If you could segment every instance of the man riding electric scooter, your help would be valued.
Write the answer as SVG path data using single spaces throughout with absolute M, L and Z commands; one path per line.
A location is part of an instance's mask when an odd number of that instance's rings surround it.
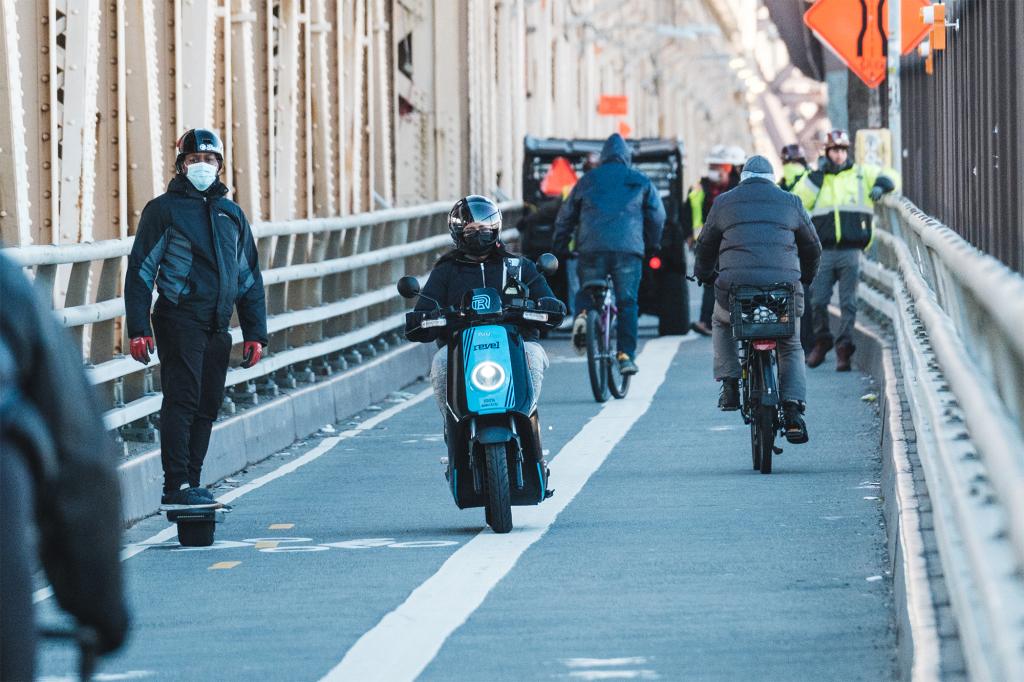
M 511 530 L 510 504 L 537 504 L 547 496 L 547 469 L 541 453 L 536 405 L 548 359 L 539 342 L 538 325 L 557 326 L 565 315 L 565 307 L 553 294 L 544 276 L 532 261 L 509 253 L 500 242 L 501 212 L 491 200 L 474 194 L 458 201 L 447 218 L 455 249 L 440 257 L 421 292 L 414 278 L 404 278 L 398 285 L 403 296 L 420 298 L 407 317 L 406 337 L 414 341 L 439 343 L 429 375 L 443 417 L 449 452 L 448 479 L 459 508 L 485 506 L 489 523 L 498 533 Z M 499 452 L 505 480 L 500 486 L 491 479 L 492 452 Z M 558 263 L 548 253 L 540 258 L 547 273 L 553 272 Z M 503 493 L 502 499 L 495 500 L 492 494 Z

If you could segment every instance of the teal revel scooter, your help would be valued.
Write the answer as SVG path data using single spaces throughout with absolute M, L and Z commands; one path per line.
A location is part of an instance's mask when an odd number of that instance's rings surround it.
M 436 309 L 430 313 L 410 312 L 410 328 L 446 327 L 448 331 L 448 358 L 446 436 L 449 454 L 446 475 L 455 502 L 460 509 L 484 506 L 486 522 L 496 533 L 507 533 L 513 528 L 511 506 L 540 504 L 551 494 L 548 488 L 548 473 L 543 457 L 536 397 L 532 387 L 520 325 L 531 324 L 552 328 L 560 325 L 566 311 L 558 300 L 541 308 L 528 297 L 528 286 L 511 277 L 505 288 L 506 296 L 512 292 L 510 302 L 504 305 L 497 289 L 480 287 L 467 292 L 461 304 L 444 309 L 435 301 Z M 413 298 L 421 295 L 418 280 L 404 276 L 397 284 L 402 297 Z M 557 259 L 547 253 L 539 259 L 538 268 L 547 275 L 557 269 Z

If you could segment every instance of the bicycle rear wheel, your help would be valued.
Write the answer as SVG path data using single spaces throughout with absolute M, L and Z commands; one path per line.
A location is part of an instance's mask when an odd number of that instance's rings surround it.
M 752 358 L 744 366 L 744 379 L 741 385 L 741 394 L 743 414 L 750 428 L 752 463 L 752 468 L 756 471 L 760 469 L 762 448 L 761 444 L 760 427 L 758 417 L 760 409 L 759 397 L 761 393 L 760 388 L 760 374 Z M 752 397 L 757 396 L 757 401 Z
M 759 406 L 751 406 L 755 417 L 750 419 L 749 425 L 751 438 L 752 468 L 756 471 L 760 470 L 761 462 L 761 452 L 760 429 L 760 425 L 756 417 Z
M 754 421 L 757 425 L 759 433 L 760 457 L 760 465 L 759 469 L 762 474 L 770 474 L 772 470 L 772 460 L 776 427 L 775 423 L 776 409 L 774 405 L 760 405 Z
M 775 355 L 771 352 L 761 352 L 755 354 L 755 361 L 752 365 L 752 371 L 754 376 L 758 377 L 759 393 L 759 405 L 754 413 L 752 423 L 756 424 L 758 432 L 758 442 L 760 453 L 760 465 L 759 469 L 762 474 L 770 474 L 772 470 L 772 461 L 777 425 L 778 408 L 777 404 L 778 396 Z M 770 404 L 760 404 L 760 400 L 771 396 Z
M 587 356 L 588 372 L 593 395 L 597 402 L 602 403 L 609 399 L 608 377 L 609 373 L 608 363 L 609 359 L 609 350 L 605 345 L 598 311 L 587 310 Z
M 628 392 L 631 377 L 628 375 L 622 375 L 617 358 L 617 352 L 609 352 L 607 383 L 611 394 L 617 399 L 621 399 L 625 398 Z M 612 317 L 609 324 L 609 336 L 613 333 L 617 332 L 617 319 Z M 617 342 L 609 341 L 609 348 L 618 349 Z

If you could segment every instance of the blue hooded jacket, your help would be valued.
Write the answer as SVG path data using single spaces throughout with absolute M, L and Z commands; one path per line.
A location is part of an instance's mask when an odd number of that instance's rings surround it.
M 631 151 L 623 138 L 616 132 L 605 141 L 600 157 L 600 165 L 583 176 L 575 186 L 561 208 L 557 217 L 554 241 L 556 253 L 568 253 L 571 239 L 576 238 L 576 251 L 582 254 L 604 252 L 626 253 L 643 256 L 646 250 L 656 249 L 660 245 L 666 213 L 657 188 L 647 176 L 631 167 Z

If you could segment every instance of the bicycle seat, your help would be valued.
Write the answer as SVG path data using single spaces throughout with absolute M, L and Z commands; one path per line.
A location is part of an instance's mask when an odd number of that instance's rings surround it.
M 598 289 L 602 290 L 607 288 L 607 283 L 606 279 L 593 279 L 585 282 L 581 285 L 581 289 L 585 290 L 590 289 Z

